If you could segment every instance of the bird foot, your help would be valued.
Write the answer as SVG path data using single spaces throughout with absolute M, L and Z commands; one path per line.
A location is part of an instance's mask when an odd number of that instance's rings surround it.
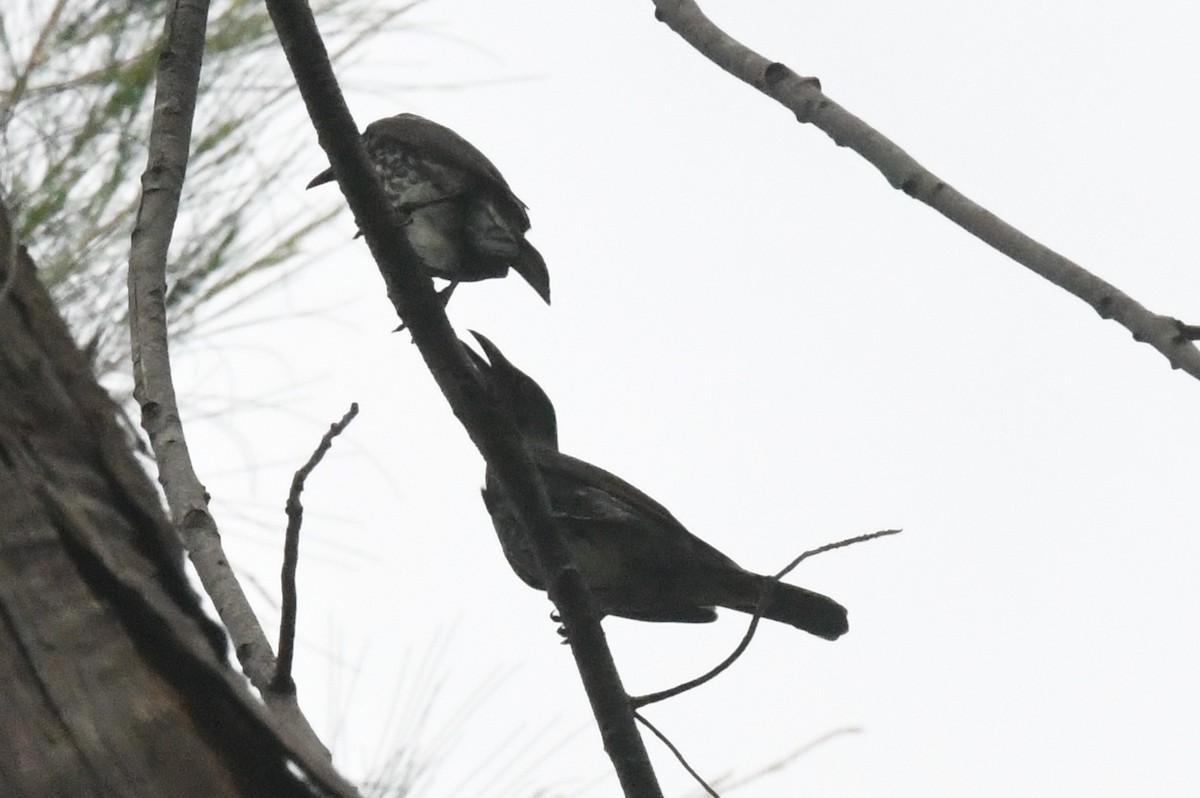
M 550 619 L 555 623 L 559 624 L 556 633 L 562 638 L 561 643 L 563 645 L 569 645 L 569 635 L 564 624 L 562 622 L 562 617 L 555 611 L 550 612 Z

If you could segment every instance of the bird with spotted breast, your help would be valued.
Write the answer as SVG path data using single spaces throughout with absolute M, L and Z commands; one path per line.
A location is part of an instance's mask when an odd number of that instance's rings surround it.
M 663 505 L 609 471 L 559 452 L 555 408 L 542 388 L 530 377 L 515 367 L 488 338 L 473 332 L 487 359 L 462 344 L 488 393 L 519 430 L 547 489 L 551 509 L 569 555 L 602 613 L 641 621 L 699 623 L 715 621 L 717 606 L 753 614 L 766 590 L 771 592 L 761 616 L 833 641 L 848 630 L 847 611 L 840 604 L 821 594 L 745 570 L 726 555 L 689 532 Z M 532 542 L 489 467 L 482 496 L 509 565 L 523 582 L 539 591 L 547 589 Z
M 432 274 L 450 281 L 445 298 L 458 283 L 505 277 L 510 268 L 520 274 L 549 305 L 550 299 L 549 273 L 543 258 L 525 236 L 531 225 L 525 204 L 517 198 L 497 168 L 474 146 L 447 127 L 409 112 L 371 122 L 363 133 L 363 145 L 391 206 L 402 224 L 409 243 Z M 314 177 L 307 189 L 335 180 L 331 167 Z

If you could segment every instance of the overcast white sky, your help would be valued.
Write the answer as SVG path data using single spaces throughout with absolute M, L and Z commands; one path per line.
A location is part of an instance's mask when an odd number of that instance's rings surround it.
M 551 266 L 554 305 L 547 309 L 519 279 L 461 287 L 449 309 L 456 327 L 484 331 L 556 401 L 564 450 L 626 477 L 668 506 L 690 529 L 748 567 L 769 572 L 811 546 L 883 528 L 904 527 L 905 534 L 807 561 L 791 579 L 835 597 L 850 609 L 851 633 L 832 644 L 768 623 L 747 655 L 717 682 L 646 711 L 707 777 L 750 773 L 832 731 L 853 727 L 736 796 L 1193 796 L 1200 792 L 1200 601 L 1195 459 L 1200 447 L 1200 386 L 1119 328 L 893 189 L 861 159 L 708 63 L 654 19 L 650 2 L 431 0 L 406 17 L 412 28 L 370 42 L 346 89 L 358 122 L 409 110 L 450 125 L 489 155 L 531 210 L 533 240 Z M 507 570 L 478 495 L 484 467 L 396 322 L 376 270 L 345 211 L 321 260 L 242 312 L 247 322 L 188 348 L 182 366 L 191 441 L 234 561 L 274 596 L 287 483 L 326 427 L 354 399 L 363 412 L 308 484 L 302 568 L 300 688 L 304 704 L 351 776 L 368 774 L 389 749 L 410 745 L 434 764 L 417 795 L 616 795 L 568 650 L 558 644 L 548 602 Z M 833 3 L 727 0 L 704 7 L 734 37 L 806 75 L 961 191 L 1156 310 L 1200 324 L 1200 195 L 1197 154 L 1200 5 L 1181 2 Z M 694 676 L 719 660 L 743 633 L 746 617 L 728 611 L 712 626 L 605 623 L 629 690 L 646 693 Z M 689 779 L 655 740 L 647 741 L 668 796 L 695 795 Z M 301 192 L 306 178 L 326 164 L 314 136 L 288 203 L 334 201 L 336 193 Z M 207 397 L 235 398 L 241 409 L 205 419 Z

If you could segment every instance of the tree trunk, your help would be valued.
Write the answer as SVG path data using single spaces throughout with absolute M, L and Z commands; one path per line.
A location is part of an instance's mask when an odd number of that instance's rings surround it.
M 314 790 L 288 768 L 287 748 L 261 706 L 227 664 L 224 635 L 203 613 L 183 573 L 181 545 L 162 509 L 156 490 L 132 451 L 134 436 L 117 423 L 121 413 L 93 377 L 87 359 L 74 343 L 23 249 L 13 243 L 6 211 L 0 206 L 0 499 L 0 796 L 312 796 Z

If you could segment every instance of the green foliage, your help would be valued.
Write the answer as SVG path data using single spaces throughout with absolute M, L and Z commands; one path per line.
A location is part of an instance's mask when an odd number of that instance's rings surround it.
M 0 6 L 0 183 L 21 240 L 28 244 L 45 280 L 79 340 L 87 342 L 102 376 L 125 365 L 128 343 L 124 276 L 152 110 L 157 52 L 169 0 L 12 0 Z M 250 277 L 276 275 L 297 264 L 296 256 L 310 235 L 332 215 L 336 206 L 301 206 L 281 213 L 275 206 L 280 196 L 295 195 L 294 153 L 306 142 L 298 102 L 292 102 L 294 87 L 263 4 L 257 0 L 215 0 L 211 11 L 193 140 L 193 152 L 168 269 L 168 308 L 174 338 L 187 335 L 220 312 L 249 293 L 270 283 Z M 315 10 L 324 28 L 334 32 L 329 48 L 340 56 L 386 26 L 409 6 L 363 0 L 316 0 Z

